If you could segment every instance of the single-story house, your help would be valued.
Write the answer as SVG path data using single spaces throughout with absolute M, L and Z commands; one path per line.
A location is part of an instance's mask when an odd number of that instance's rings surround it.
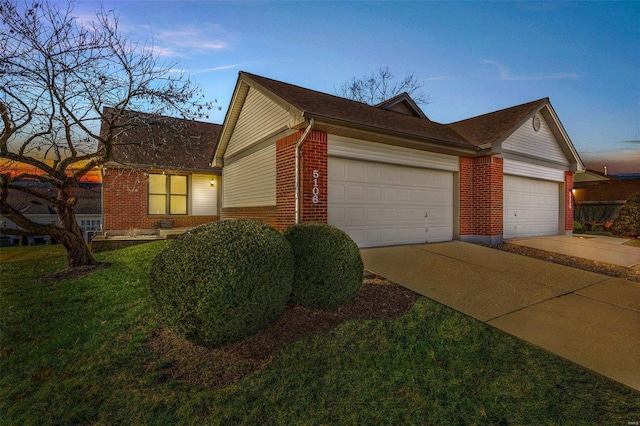
M 159 117 L 151 122 L 147 116 L 137 128 L 128 122 L 127 130 L 118 135 L 113 147 L 112 160 L 102 167 L 103 197 L 103 226 L 105 231 L 133 231 L 172 227 L 191 227 L 219 219 L 220 168 L 211 168 L 210 163 L 216 144 L 221 126 L 204 122 L 165 117 Z M 132 112 L 121 120 L 132 120 L 142 114 Z M 107 132 L 104 121 L 101 132 Z
M 101 187 L 100 183 L 80 182 L 75 191 L 77 202 L 75 209 L 76 219 L 82 230 L 86 242 L 90 242 L 93 236 L 101 231 Z M 59 225 L 58 216 L 49 203 L 34 195 L 16 190 L 9 190 L 9 204 L 20 211 L 30 220 L 37 223 Z M 0 234 L 0 244 L 6 246 L 24 244 L 42 244 L 48 241 L 51 237 L 43 235 L 27 236 L 22 237 L 6 234 Z M 55 190 L 50 185 L 35 181 L 23 181 L 20 185 L 28 186 L 31 190 L 44 193 Z M 0 227 L 19 229 L 17 225 L 0 214 Z
M 572 233 L 573 225 L 572 189 L 574 172 L 583 172 L 584 166 L 548 98 L 542 99 L 449 124 L 431 121 L 407 94 L 402 94 L 378 105 L 372 106 L 244 72 L 240 72 L 211 163 L 215 170 L 222 170 L 222 192 L 221 219 L 242 218 L 260 219 L 282 230 L 298 221 L 326 222 L 344 230 L 362 247 L 456 240 L 497 243 L 506 238 Z M 149 210 L 146 220 L 154 217 Z
M 575 182 L 573 192 L 575 203 L 575 220 L 587 226 L 587 229 L 593 229 L 598 225 L 602 225 L 603 229 L 608 229 L 613 222 L 617 217 L 622 207 L 631 196 L 636 193 L 640 193 L 640 179 L 605 179 L 601 180 L 596 180 Z

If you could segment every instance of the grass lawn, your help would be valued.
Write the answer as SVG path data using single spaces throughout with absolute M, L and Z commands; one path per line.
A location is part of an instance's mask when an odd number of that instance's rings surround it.
M 296 424 L 610 424 L 625 425 L 640 421 L 640 394 L 547 353 L 427 299 L 421 297 L 407 314 L 393 320 L 348 321 L 328 332 L 303 338 L 280 351 L 259 371 L 227 387 L 213 389 L 201 383 L 166 376 L 167 361 L 150 349 L 150 342 L 159 329 L 148 296 L 148 271 L 152 260 L 165 244 L 161 241 L 97 255 L 98 259 L 112 265 L 74 280 L 48 281 L 37 278 L 64 267 L 66 254 L 56 246 L 29 248 L 2 248 L 0 256 L 0 424 Z
M 630 240 L 624 243 L 624 245 L 627 245 L 635 247 L 640 247 L 640 239 L 636 238 L 637 239 Z

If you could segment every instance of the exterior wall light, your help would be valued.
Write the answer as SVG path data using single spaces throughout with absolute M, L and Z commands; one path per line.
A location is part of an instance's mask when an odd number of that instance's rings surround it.
M 216 185 L 216 181 L 215 178 L 212 178 L 210 182 L 210 186 L 214 187 Z

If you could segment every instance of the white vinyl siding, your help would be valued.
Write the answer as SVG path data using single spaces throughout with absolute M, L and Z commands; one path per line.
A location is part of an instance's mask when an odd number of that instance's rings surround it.
M 328 142 L 328 155 L 333 156 L 347 158 L 367 160 L 392 164 L 429 168 L 438 170 L 459 171 L 459 157 L 442 154 L 417 150 L 401 147 L 354 139 L 333 135 L 329 135 Z
M 216 215 L 218 214 L 217 203 L 217 187 L 220 183 L 220 178 L 213 175 L 192 174 L 191 189 L 192 198 L 191 201 L 191 214 L 195 216 L 205 216 Z M 216 184 L 212 187 L 211 183 L 212 179 L 215 179 Z
M 531 162 L 531 163 L 507 159 L 504 159 L 503 170 L 504 174 L 523 176 L 559 182 L 564 182 L 564 170 L 555 169 Z
M 554 235 L 559 233 L 560 184 L 556 182 L 519 176 L 504 175 L 504 238 L 529 237 L 535 236 Z
M 568 166 L 569 162 L 554 136 L 549 126 L 541 114 L 536 115 L 540 120 L 540 128 L 538 132 L 534 130 L 531 118 L 529 119 L 502 143 L 502 152 L 518 154 Z
M 453 172 L 410 167 L 333 157 L 328 157 L 328 223 L 346 232 L 361 247 L 369 247 L 442 241 L 450 241 L 453 236 Z
M 223 207 L 232 207 L 276 206 L 276 149 L 275 144 L 236 161 L 223 168 Z
M 235 127 L 227 149 L 225 153 L 226 158 L 242 150 L 263 139 L 281 129 L 286 128 L 289 118 L 288 112 L 261 93 L 251 87 L 248 93 L 243 107 Z

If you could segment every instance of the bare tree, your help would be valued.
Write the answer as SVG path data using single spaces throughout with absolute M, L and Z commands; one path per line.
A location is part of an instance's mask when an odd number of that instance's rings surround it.
M 337 95 L 350 99 L 372 105 L 377 104 L 405 92 L 408 93 L 417 104 L 426 104 L 430 103 L 429 96 L 420 90 L 423 86 L 415 77 L 413 73 L 407 74 L 404 78 L 397 80 L 391 70 L 388 66 L 383 68 L 379 68 L 376 73 L 372 73 L 359 78 L 353 77 L 341 85 L 337 91 Z
M 62 243 L 67 250 L 69 267 L 95 264 L 76 219 L 75 210 L 76 201 L 75 190 L 84 174 L 110 161 L 117 136 L 132 126 L 141 126 L 161 116 L 172 115 L 185 118 L 204 117 L 212 104 L 204 101 L 201 90 L 185 75 L 173 72 L 171 66 L 161 64 L 152 46 L 133 43 L 119 32 L 117 17 L 113 11 L 98 10 L 94 22 L 84 22 L 74 17 L 72 3 L 33 2 L 29 4 L 10 0 L 0 0 L 0 213 L 30 234 L 49 235 Z M 60 225 L 35 223 L 10 204 L 9 191 L 19 191 L 41 199 L 56 211 Z M 23 185 L 24 181 L 37 181 L 47 185 L 45 191 L 31 185 Z M 0 229 L 1 233 L 16 234 L 16 230 Z M 147 114 L 131 115 L 130 111 L 143 111 Z

